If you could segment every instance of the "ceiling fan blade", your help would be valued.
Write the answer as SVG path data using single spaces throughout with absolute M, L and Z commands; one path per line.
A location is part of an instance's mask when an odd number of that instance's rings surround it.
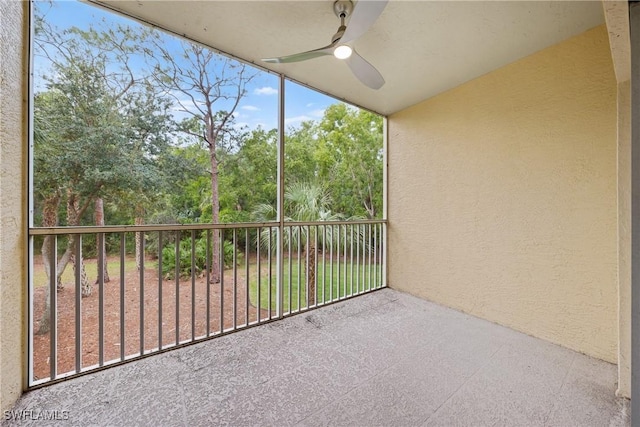
M 363 35 L 375 22 L 383 11 L 389 0 L 358 0 L 355 6 L 344 34 L 340 40 L 341 44 L 347 43 L 356 39 Z
M 287 63 L 298 62 L 307 60 L 322 56 L 331 55 L 333 54 L 333 49 L 336 43 L 333 43 L 329 45 L 318 49 L 309 51 L 303 52 L 281 57 L 271 58 L 262 59 L 262 61 L 270 63 Z
M 384 79 L 377 69 L 363 58 L 354 50 L 351 55 L 346 61 L 352 72 L 362 83 L 371 88 L 376 90 L 381 88 L 385 83 Z

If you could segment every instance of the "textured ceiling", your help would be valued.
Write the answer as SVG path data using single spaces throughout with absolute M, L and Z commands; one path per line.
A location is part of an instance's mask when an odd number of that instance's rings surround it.
M 282 64 L 265 64 L 260 58 L 287 55 L 328 45 L 340 22 L 333 13 L 331 0 L 315 1 L 187 1 L 110 0 L 97 2 L 117 11 L 200 42 L 279 73 L 325 92 L 382 114 L 393 113 L 603 23 L 602 3 L 598 1 L 419 1 L 391 0 L 373 27 L 354 44 L 357 51 L 378 69 L 386 80 L 386 85 L 377 91 L 368 88 L 355 79 L 346 65 L 330 55 L 300 63 Z

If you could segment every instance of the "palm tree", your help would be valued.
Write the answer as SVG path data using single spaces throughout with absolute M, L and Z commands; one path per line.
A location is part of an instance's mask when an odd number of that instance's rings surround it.
M 284 194 L 284 222 L 303 222 L 336 221 L 344 219 L 344 215 L 337 213 L 332 213 L 330 209 L 331 199 L 326 189 L 317 183 L 309 182 L 298 182 L 288 186 Z M 317 227 L 309 226 L 291 226 L 288 233 L 283 233 L 283 244 L 285 248 L 294 247 L 305 247 L 304 255 L 306 272 L 306 278 L 308 285 L 307 306 L 310 307 L 316 303 L 316 260 L 318 239 L 326 239 L 333 241 L 333 227 L 327 227 L 325 231 L 316 235 Z M 270 204 L 260 204 L 253 211 L 254 218 L 259 222 L 274 221 L 277 216 L 277 210 Z M 269 241 L 275 244 L 276 238 L 269 238 L 270 229 L 263 229 L 261 239 L 262 243 L 268 245 Z

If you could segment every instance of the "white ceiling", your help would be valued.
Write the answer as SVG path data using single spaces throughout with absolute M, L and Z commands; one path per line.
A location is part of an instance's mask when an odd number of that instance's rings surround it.
M 355 79 L 347 66 L 330 55 L 300 63 L 282 64 L 265 64 L 260 58 L 286 55 L 326 46 L 340 24 L 332 9 L 333 0 L 311 1 L 191 1 L 105 0 L 98 2 L 114 9 L 272 70 L 327 93 L 385 115 L 395 112 L 603 23 L 602 1 L 419 1 L 391 0 L 380 17 L 367 33 L 355 42 L 356 50 L 378 69 L 386 79 L 386 85 L 377 91 L 368 88 Z

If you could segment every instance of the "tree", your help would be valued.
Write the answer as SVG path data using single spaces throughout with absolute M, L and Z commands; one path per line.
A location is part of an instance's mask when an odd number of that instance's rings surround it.
M 219 172 L 220 196 L 220 218 L 222 222 L 245 222 L 250 220 L 253 208 L 260 203 L 275 204 L 277 197 L 277 148 L 278 134 L 276 129 L 266 131 L 261 128 L 257 128 L 244 136 L 241 144 L 237 151 L 222 153 Z
M 316 182 L 291 183 L 285 191 L 284 198 L 285 210 L 287 214 L 284 219 L 286 223 L 294 221 L 300 222 L 333 221 L 344 219 L 343 215 L 330 212 L 331 200 L 326 190 Z M 307 303 L 309 307 L 316 303 L 316 263 L 317 249 L 315 242 L 325 237 L 333 242 L 332 227 L 326 228 L 328 232 L 316 237 L 316 227 L 292 227 L 290 233 L 283 233 L 283 243 L 285 248 L 299 245 L 305 248 L 305 262 L 306 276 L 309 292 L 307 296 Z M 259 222 L 272 221 L 276 219 L 276 210 L 274 206 L 269 204 L 259 204 L 254 210 L 253 215 Z M 268 245 L 269 240 L 275 245 L 276 240 L 273 236 L 269 237 L 270 230 L 264 229 L 261 242 Z
M 339 103 L 329 106 L 318 124 L 318 148 L 315 156 L 319 164 L 319 178 L 328 182 L 328 189 L 334 201 L 334 210 L 352 215 L 365 216 L 371 219 L 380 217 L 382 210 L 383 172 L 383 150 L 382 117 L 367 111 L 350 107 L 343 103 Z
M 244 64 L 222 56 L 207 48 L 188 42 L 181 42 L 181 54 L 172 53 L 157 37 L 154 45 L 159 54 L 159 58 L 155 58 L 151 49 L 146 49 L 149 59 L 156 61 L 154 69 L 157 82 L 173 95 L 184 113 L 196 120 L 201 126 L 194 130 L 193 122 L 186 122 L 189 126 L 183 126 L 181 130 L 201 140 L 208 150 L 211 169 L 211 197 L 212 223 L 218 223 L 220 210 L 218 182 L 219 167 L 218 148 L 228 143 L 232 129 L 231 124 L 239 102 L 246 93 L 246 85 L 257 75 Z M 220 272 L 219 233 L 216 229 L 213 234 L 212 241 L 213 246 L 211 280 L 214 283 L 220 282 Z
M 66 226 L 82 225 L 84 215 L 90 206 L 94 206 L 96 222 L 104 221 L 104 196 L 139 186 L 140 178 L 132 175 L 132 171 L 154 160 L 139 150 L 131 157 L 131 131 L 136 129 L 129 117 L 132 111 L 136 117 L 144 116 L 157 118 L 157 105 L 163 99 L 148 91 L 137 89 L 145 76 L 134 72 L 129 63 L 139 41 L 146 36 L 145 31 L 136 32 L 127 27 L 110 28 L 102 32 L 92 29 L 85 31 L 73 28 L 62 31 L 45 24 L 37 6 L 36 11 L 36 55 L 49 64 L 48 74 L 42 76 L 47 88 L 35 96 L 36 127 L 34 131 L 38 141 L 35 148 L 36 165 L 34 175 L 36 191 L 42 201 L 43 221 L 52 226 L 59 224 L 56 206 L 66 206 Z M 57 261 L 58 276 L 62 275 L 69 261 L 80 265 L 82 296 L 91 295 L 91 284 L 86 276 L 82 259 L 75 259 L 75 238 L 69 235 L 65 252 Z M 153 112 L 143 112 L 135 101 L 144 97 L 154 100 L 149 108 L 155 108 Z M 49 245 L 45 238 L 42 255 L 48 256 Z M 39 331 L 44 332 L 49 328 L 44 318 Z M 136 167 L 122 159 L 132 159 Z M 47 297 L 45 313 L 49 310 Z

